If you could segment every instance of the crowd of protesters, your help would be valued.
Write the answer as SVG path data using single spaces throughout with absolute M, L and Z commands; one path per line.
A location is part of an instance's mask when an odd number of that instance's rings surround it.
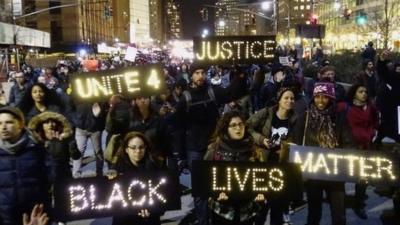
M 380 149 L 383 138 L 388 137 L 400 143 L 397 122 L 397 108 L 400 104 L 400 63 L 390 61 L 390 51 L 384 51 L 375 59 L 368 55 L 359 74 L 354 74 L 354 84 L 347 90 L 337 81 L 335 68 L 326 59 L 316 63 L 318 73 L 306 79 L 296 54 L 289 56 L 289 64 L 283 65 L 277 61 L 271 64 L 233 65 L 211 65 L 207 66 L 196 64 L 165 65 L 163 69 L 167 90 L 157 96 L 140 96 L 133 99 L 120 95 L 114 95 L 107 102 L 83 103 L 71 98 L 71 88 L 69 82 L 71 74 L 86 71 L 76 61 L 62 61 L 54 68 L 35 68 L 26 65 L 9 75 L 9 81 L 15 83 L 9 91 L 8 100 L 0 109 L 0 225 L 28 224 L 32 219 L 43 225 L 51 220 L 52 186 L 58 179 L 83 177 L 82 162 L 90 138 L 96 161 L 96 176 L 106 175 L 111 179 L 121 174 L 130 172 L 168 169 L 168 157 L 180 162 L 186 161 L 190 170 L 193 160 L 242 161 L 269 163 L 280 163 L 286 160 L 284 145 L 289 142 L 300 145 L 317 146 L 326 149 L 347 147 L 361 150 Z M 289 224 L 287 215 L 294 203 L 281 199 L 269 199 L 261 193 L 254 199 L 231 201 L 227 193 L 221 192 L 217 199 L 194 197 L 194 212 L 198 224 L 264 224 L 269 211 L 271 225 Z M 346 225 L 345 198 L 344 182 L 309 180 L 305 184 L 306 201 L 308 205 L 307 225 L 316 225 L 320 223 L 322 212 L 323 192 L 328 193 L 333 225 Z M 136 215 L 114 218 L 113 224 L 160 224 L 160 215 L 151 215 L 147 209 L 143 209 Z M 354 210 L 360 218 L 367 219 L 364 202 L 367 184 L 361 181 L 355 185 L 355 199 Z M 104 60 L 99 63 L 98 70 L 105 70 L 127 65 Z M 394 189 L 395 208 L 400 209 L 400 194 Z M 24 213 L 31 213 L 31 218 L 23 217 Z M 104 130 L 107 134 L 106 140 L 102 140 Z M 104 171 L 104 163 L 108 164 L 108 171 Z M 104 141 L 107 148 L 101 147 Z

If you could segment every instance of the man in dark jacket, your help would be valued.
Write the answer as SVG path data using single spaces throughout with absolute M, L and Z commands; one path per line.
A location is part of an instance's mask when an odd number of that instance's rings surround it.
M 19 72 L 14 75 L 15 80 L 15 84 L 11 87 L 9 95 L 9 100 L 8 104 L 11 106 L 18 106 L 22 98 L 25 94 L 27 90 L 29 85 L 28 84 L 26 81 L 25 76 L 22 72 Z
M 186 152 L 189 166 L 191 166 L 193 160 L 202 160 L 206 152 L 210 138 L 215 128 L 219 115 L 218 109 L 220 105 L 228 102 L 227 91 L 219 87 L 208 87 L 205 70 L 201 65 L 192 65 L 192 71 L 191 82 L 187 91 L 184 92 L 183 95 L 177 105 L 176 119 L 179 129 L 176 135 L 178 141 L 179 139 L 177 134 L 183 135 L 184 145 L 186 151 L 180 150 L 178 152 Z M 209 218 L 206 199 L 195 198 L 195 211 L 200 225 L 207 225 Z
M 51 172 L 52 168 L 46 166 L 46 160 L 48 156 L 42 145 L 37 144 L 28 131 L 24 127 L 24 117 L 22 113 L 19 109 L 12 107 L 4 107 L 0 109 L 0 225 L 17 225 L 22 224 L 22 215 L 31 211 L 35 204 L 43 203 L 46 209 L 50 207 L 50 197 L 48 193 L 48 176 Z

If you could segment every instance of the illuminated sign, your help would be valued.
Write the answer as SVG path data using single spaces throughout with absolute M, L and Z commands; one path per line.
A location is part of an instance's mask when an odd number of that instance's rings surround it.
M 304 178 L 310 179 L 349 182 L 357 182 L 361 179 L 367 180 L 370 182 L 386 182 L 395 183 L 398 179 L 398 161 L 393 157 L 378 151 L 355 150 L 345 149 L 326 149 L 315 147 L 292 145 L 291 144 L 290 149 L 289 161 L 299 164 Z
M 120 215 L 131 215 L 138 212 L 142 209 L 148 209 L 150 213 L 162 210 L 180 209 L 180 197 L 176 191 L 179 187 L 178 178 L 166 172 L 154 173 L 148 173 L 132 176 L 126 175 L 110 181 L 106 178 L 95 178 L 73 179 L 65 180 L 55 185 L 55 210 L 58 219 L 65 220 L 73 220 Z
M 219 37 L 199 38 L 194 38 L 194 58 L 196 62 L 213 63 L 229 62 L 242 63 L 251 63 L 262 62 L 264 63 L 273 60 L 276 46 L 275 36 L 217 36 Z
M 145 95 L 146 96 L 156 95 L 162 92 L 165 88 L 165 80 L 163 77 L 161 67 L 158 65 L 146 65 L 148 66 L 133 67 L 129 67 L 92 73 L 82 73 L 73 75 L 71 83 L 72 85 L 72 92 L 75 98 L 81 101 L 97 101 L 108 100 L 112 95 L 119 94 L 129 97 L 141 96 Z
M 276 196 L 283 194 L 294 193 L 293 187 L 300 187 L 302 182 L 300 171 L 294 164 L 276 165 L 272 165 L 263 163 L 245 162 L 206 161 L 193 161 L 192 176 L 197 179 L 192 179 L 192 192 L 194 196 L 218 196 L 220 192 L 224 192 L 229 196 L 237 198 L 246 198 L 260 194 L 264 194 Z

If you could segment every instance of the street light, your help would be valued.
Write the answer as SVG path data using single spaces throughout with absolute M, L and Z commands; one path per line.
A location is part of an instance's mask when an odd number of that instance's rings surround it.
M 220 20 L 218 24 L 220 27 L 224 27 L 226 24 L 224 20 Z
M 261 8 L 263 11 L 267 11 L 270 10 L 271 6 L 271 2 L 265 1 L 261 3 Z

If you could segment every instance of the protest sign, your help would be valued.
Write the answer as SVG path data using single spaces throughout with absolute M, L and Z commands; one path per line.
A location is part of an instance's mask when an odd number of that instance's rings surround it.
M 276 165 L 263 163 L 247 162 L 206 161 L 194 161 L 192 168 L 192 182 L 192 196 L 214 197 L 218 196 L 220 192 L 224 192 L 229 196 L 240 199 L 247 198 L 252 198 L 260 194 L 265 194 L 271 197 L 276 196 L 297 197 L 301 191 L 302 182 L 300 170 L 295 164 L 282 164 Z
M 179 182 L 177 177 L 167 172 L 148 172 L 132 175 L 126 174 L 110 181 L 105 177 L 99 178 L 68 179 L 55 183 L 55 216 L 61 221 L 67 221 L 92 218 L 112 216 L 135 215 L 142 209 L 147 209 L 151 213 L 161 212 L 165 210 L 180 209 L 180 197 L 177 191 L 179 188 Z
M 72 81 L 71 79 L 73 97 L 79 101 L 89 101 L 93 102 L 100 101 L 107 101 L 112 95 L 119 94 L 126 97 L 147 96 L 156 95 L 165 90 L 165 82 L 160 65 L 146 65 L 148 66 L 129 67 L 111 70 L 101 71 L 93 73 L 81 73 L 72 75 Z
M 290 145 L 289 161 L 300 165 L 303 177 L 307 179 L 335 181 L 352 182 L 357 182 L 361 180 L 367 180 L 370 182 L 381 182 L 394 184 L 398 182 L 399 170 L 398 160 L 389 154 L 385 154 L 378 151 L 373 151 L 345 149 L 326 149 L 317 147 Z
M 205 38 L 195 37 L 193 49 L 194 51 L 194 58 L 195 62 L 208 64 L 227 63 L 264 63 L 273 61 L 276 45 L 275 36 L 219 36 L 217 37 L 211 37 Z

